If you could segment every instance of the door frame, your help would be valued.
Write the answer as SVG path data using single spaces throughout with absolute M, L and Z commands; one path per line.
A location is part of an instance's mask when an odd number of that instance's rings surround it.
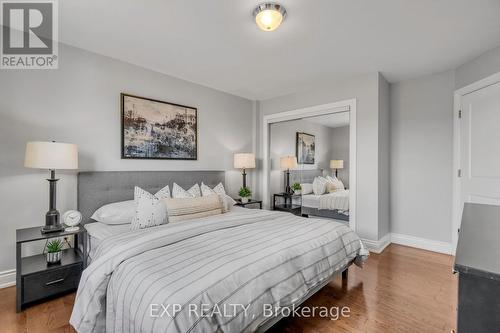
M 455 253 L 458 240 L 458 230 L 461 224 L 461 213 L 462 209 L 461 204 L 461 183 L 458 171 L 461 167 L 461 128 L 459 114 L 463 96 L 495 84 L 500 83 L 500 72 L 499 72 L 454 91 L 453 127 L 453 158 L 452 181 L 453 186 L 452 205 L 452 228 L 451 232 L 452 246 L 452 254 Z
M 263 167 L 262 186 L 263 204 L 267 209 L 270 205 L 270 195 L 269 191 L 270 187 L 270 144 L 269 140 L 270 136 L 270 125 L 274 123 L 310 117 L 348 111 L 350 112 L 349 135 L 349 216 L 349 225 L 352 230 L 356 231 L 356 158 L 356 131 L 357 127 L 356 116 L 356 98 L 331 103 L 291 110 L 267 115 L 263 116 L 262 127 L 262 145 Z

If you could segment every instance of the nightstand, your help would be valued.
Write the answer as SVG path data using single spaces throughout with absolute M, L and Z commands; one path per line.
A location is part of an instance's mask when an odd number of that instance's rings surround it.
M 301 195 L 297 195 L 292 193 L 288 193 L 282 192 L 284 193 L 278 193 L 273 195 L 273 210 L 284 211 L 289 212 L 296 215 L 301 216 L 301 203 L 302 199 Z M 277 198 L 282 198 L 284 202 L 277 202 Z M 294 199 L 299 202 L 293 202 Z
M 248 205 L 250 205 L 259 204 L 259 208 L 262 209 L 262 200 L 255 200 L 251 199 L 247 202 L 245 203 L 241 202 L 241 199 L 239 198 L 238 199 L 234 199 L 237 203 L 234 205 L 238 206 L 245 207 Z
M 41 234 L 41 227 L 36 227 L 20 229 L 16 229 L 16 309 L 18 313 L 28 304 L 49 298 L 53 296 L 73 291 L 77 289 L 80 277 L 83 270 L 86 266 L 86 254 L 87 250 L 86 229 L 80 225 L 78 230 L 70 232 L 65 231 Z M 63 250 L 61 262 L 57 264 L 47 264 L 45 254 L 22 257 L 22 244 L 42 240 L 47 240 L 53 238 L 63 238 L 68 236 L 74 236 L 74 248 L 71 248 Z M 82 250 L 78 249 L 78 244 L 82 244 Z

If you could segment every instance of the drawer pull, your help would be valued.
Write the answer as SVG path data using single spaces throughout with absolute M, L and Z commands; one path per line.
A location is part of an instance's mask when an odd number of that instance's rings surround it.
M 46 283 L 45 285 L 47 286 L 59 283 L 64 281 L 66 279 L 62 278 L 60 279 L 54 280 Z

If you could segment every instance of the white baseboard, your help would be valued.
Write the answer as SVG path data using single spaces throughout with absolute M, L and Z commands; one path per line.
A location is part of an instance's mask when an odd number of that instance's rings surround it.
M 392 233 L 391 236 L 391 242 L 397 244 L 413 247 L 430 251 L 435 252 L 447 254 L 453 254 L 453 247 L 451 243 L 433 240 L 407 235 Z
M 0 273 L 0 289 L 12 286 L 16 284 L 16 273 L 15 269 L 11 269 L 13 270 L 9 270 L 1 272 Z
M 378 254 L 382 253 L 387 246 L 392 243 L 426 250 L 434 252 L 442 253 L 447 254 L 454 254 L 452 244 L 450 243 L 422 238 L 417 237 L 413 236 L 394 233 L 389 233 L 377 241 L 366 239 L 362 239 L 363 243 L 369 251 Z
M 369 251 L 378 254 L 382 253 L 385 248 L 391 243 L 391 234 L 389 233 L 383 237 L 379 240 L 377 241 L 366 239 L 362 239 L 363 244 L 364 244 Z

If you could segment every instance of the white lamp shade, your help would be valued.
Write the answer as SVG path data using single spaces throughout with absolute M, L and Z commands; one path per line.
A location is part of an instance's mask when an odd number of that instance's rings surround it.
M 280 168 L 283 170 L 294 169 L 298 167 L 297 159 L 296 156 L 285 156 L 280 158 Z
M 238 154 L 234 154 L 234 168 L 239 169 L 252 169 L 256 167 L 255 159 L 255 155 L 252 153 L 236 153 Z
M 330 163 L 330 168 L 333 169 L 343 169 L 344 167 L 344 161 L 342 160 L 331 160 Z
M 78 169 L 78 150 L 75 144 L 52 142 L 41 142 L 28 142 L 26 148 L 24 166 L 28 168 L 49 169 Z

